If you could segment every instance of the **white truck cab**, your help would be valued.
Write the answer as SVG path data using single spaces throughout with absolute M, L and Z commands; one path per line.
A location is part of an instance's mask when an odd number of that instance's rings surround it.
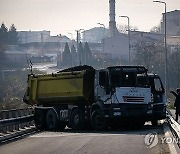
M 95 91 L 95 96 L 97 100 L 103 102 L 104 106 L 104 112 L 106 117 L 109 117 L 109 119 L 113 119 L 116 118 L 120 120 L 125 120 L 130 119 L 137 120 L 141 119 L 141 123 L 145 123 L 147 117 L 153 112 L 151 106 L 152 100 L 151 93 L 151 89 L 150 87 L 146 68 L 142 66 L 115 66 L 111 67 L 106 68 L 108 69 L 99 70 L 96 74 Z M 143 76 L 143 78 L 139 78 L 139 76 Z

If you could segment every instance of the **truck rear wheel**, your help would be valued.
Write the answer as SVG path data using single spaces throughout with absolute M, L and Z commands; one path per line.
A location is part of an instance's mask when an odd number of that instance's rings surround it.
M 107 124 L 106 123 L 106 119 L 103 113 L 98 109 L 94 111 L 93 112 L 91 118 L 91 124 L 93 129 L 96 130 L 102 130 L 106 128 Z
M 82 130 L 84 127 L 84 123 L 85 119 L 84 121 L 84 116 L 81 110 L 79 109 L 74 109 L 72 112 L 70 119 L 70 122 L 73 129 L 78 130 Z
M 44 130 L 46 126 L 46 122 L 45 117 L 43 110 L 40 110 L 36 109 L 34 115 L 34 117 L 35 125 L 38 130 Z
M 54 110 L 50 109 L 50 111 L 49 109 L 46 115 L 46 122 L 48 130 L 57 130 L 59 126 L 59 121 L 57 116 Z

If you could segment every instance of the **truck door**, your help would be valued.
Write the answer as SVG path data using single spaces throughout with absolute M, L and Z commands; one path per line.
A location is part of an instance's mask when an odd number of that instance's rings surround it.
M 100 100 L 101 100 L 105 103 L 111 104 L 110 103 L 110 102 L 108 98 L 110 98 L 111 92 L 111 88 L 109 82 L 109 74 L 107 70 L 101 70 L 99 73 L 99 75 L 98 80 L 99 80 L 97 88 L 97 94 Z M 107 101 L 108 99 L 108 103 Z
M 154 101 L 152 102 L 157 103 L 163 103 L 163 98 L 164 100 L 163 96 L 164 98 L 164 88 L 162 84 L 161 80 L 159 76 L 154 76 L 149 78 L 151 88 L 151 92 L 153 95 Z

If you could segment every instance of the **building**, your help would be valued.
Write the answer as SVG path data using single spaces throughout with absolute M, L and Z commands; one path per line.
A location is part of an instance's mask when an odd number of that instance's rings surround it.
M 19 43 L 22 44 L 30 43 L 35 42 L 41 42 L 46 39 L 50 37 L 50 31 L 45 31 L 46 30 L 42 31 L 18 31 L 18 33 Z
M 129 55 L 129 48 L 128 35 L 118 32 L 117 27 L 116 29 L 115 12 L 115 0 L 109 0 L 109 34 L 110 32 L 109 38 L 105 38 L 102 44 L 103 47 L 101 52 L 105 54 L 110 53 L 111 53 L 112 57 L 112 58 L 116 58 L 123 59 L 127 60 Z M 176 11 L 167 12 L 167 44 L 170 49 L 179 45 L 180 45 L 180 38 L 179 40 L 180 32 L 180 10 L 174 10 Z M 164 43 L 164 19 L 161 24 L 161 33 L 146 32 L 138 31 L 130 31 L 130 51 L 131 55 L 133 53 L 134 45 L 139 42 L 143 41 L 153 43 Z M 164 18 L 164 13 L 163 15 L 163 20 Z
M 109 36 L 109 30 L 103 27 L 94 27 L 94 28 L 87 30 L 83 31 L 83 37 L 82 42 L 88 42 L 95 43 L 99 43 L 103 40 L 102 39 Z
M 166 14 L 166 29 L 167 35 L 176 36 L 180 36 L 180 10 L 176 10 L 168 12 Z M 163 19 L 161 23 L 161 31 L 162 35 L 164 33 L 165 17 L 165 13 L 161 14 L 163 15 L 162 19 Z
M 18 32 L 19 42 L 21 44 L 32 43 L 37 42 L 35 43 L 42 42 L 70 42 L 70 39 L 67 37 L 60 34 L 61 35 L 54 36 L 50 36 L 50 31 L 45 31 L 46 30 L 42 31 L 20 31 Z
M 103 40 L 104 42 L 103 41 L 104 45 L 104 49 L 103 53 L 105 54 L 110 53 L 112 58 L 115 59 L 113 58 L 124 59 L 128 59 L 128 38 L 126 34 L 119 33 L 119 34 L 109 38 L 107 38 Z

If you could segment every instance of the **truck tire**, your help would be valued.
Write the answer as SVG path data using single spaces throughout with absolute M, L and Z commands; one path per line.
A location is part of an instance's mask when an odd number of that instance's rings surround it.
M 36 128 L 39 130 L 44 130 L 46 128 L 46 124 L 45 115 L 43 111 L 44 110 L 35 110 L 34 116 L 34 120 Z
M 46 115 L 46 123 L 48 130 L 52 130 L 51 131 L 59 129 L 58 128 L 60 123 L 56 114 L 54 110 L 52 109 L 48 110 L 48 111 Z
M 102 130 L 106 128 L 107 127 L 106 120 L 106 119 L 103 113 L 98 109 L 96 109 L 96 110 L 92 112 L 91 121 L 91 125 L 94 130 Z
M 83 113 L 82 112 L 80 109 L 77 108 L 73 110 L 71 114 L 70 121 L 71 127 L 76 130 L 80 130 L 84 129 L 84 122 L 85 122 Z

